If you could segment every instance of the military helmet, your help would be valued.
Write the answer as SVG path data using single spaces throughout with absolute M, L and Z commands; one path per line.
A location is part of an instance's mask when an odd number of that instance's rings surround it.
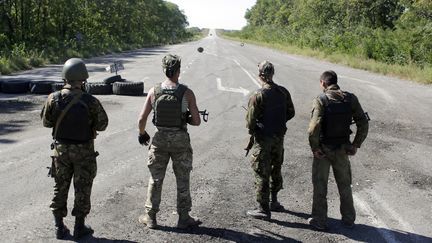
M 76 58 L 71 58 L 65 62 L 62 72 L 62 78 L 67 81 L 83 81 L 88 79 L 89 75 L 86 67 L 85 64 L 82 59 Z
M 259 75 L 267 78 L 272 76 L 274 73 L 274 68 L 273 64 L 266 60 L 258 64 L 259 71 Z
M 181 64 L 181 59 L 180 57 L 176 55 L 168 54 L 162 60 L 162 65 L 164 73 L 169 77 L 172 77 L 176 71 L 180 68 Z

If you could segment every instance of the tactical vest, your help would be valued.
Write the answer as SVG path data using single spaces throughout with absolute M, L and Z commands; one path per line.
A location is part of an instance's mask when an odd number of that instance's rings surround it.
M 258 119 L 258 123 L 261 123 L 261 128 L 256 133 L 266 136 L 280 135 L 284 135 L 286 131 L 286 121 L 287 123 L 286 114 L 287 106 L 286 99 L 286 95 L 278 85 L 272 84 L 270 88 L 262 89 L 260 91 L 263 98 L 264 112 L 262 117 Z
M 85 93 L 83 93 L 80 99 L 76 104 L 72 105 L 66 113 L 61 121 L 57 130 L 57 134 L 55 136 L 53 128 L 53 135 L 54 139 L 62 143 L 75 144 L 85 143 L 93 139 L 93 131 L 91 125 L 90 115 L 89 110 L 89 105 L 91 101 L 91 96 Z M 53 94 L 55 104 L 54 117 L 57 122 L 57 119 L 66 107 L 68 103 L 72 101 L 74 95 L 68 95 L 62 98 L 61 91 L 58 91 Z
M 353 132 L 349 129 L 352 121 L 351 94 L 344 91 L 344 99 L 339 101 L 329 100 L 327 96 L 324 93 L 319 96 L 324 108 L 324 112 L 323 119 L 321 125 L 321 129 L 320 140 L 322 144 L 336 146 L 350 143 L 350 134 Z
M 182 111 L 182 100 L 185 93 L 188 88 L 185 85 L 179 84 L 177 88 L 173 90 L 162 89 L 162 84 L 159 84 L 154 87 L 154 91 L 155 99 L 153 107 L 154 110 L 153 123 L 155 126 L 166 127 L 173 127 L 184 128 L 186 125 L 186 118 Z

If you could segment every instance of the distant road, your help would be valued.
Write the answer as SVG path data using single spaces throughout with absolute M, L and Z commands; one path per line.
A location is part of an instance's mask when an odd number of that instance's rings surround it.
M 194 152 L 194 166 L 191 185 L 193 204 L 192 214 L 202 218 L 202 227 L 189 231 L 178 231 L 175 227 L 177 221 L 175 180 L 171 167 L 167 171 L 158 221 L 163 227 L 159 230 L 149 230 L 138 223 L 138 217 L 144 210 L 149 173 L 146 164 L 148 150 L 137 143 L 137 118 L 146 97 L 116 96 L 98 96 L 108 113 L 110 121 L 107 131 L 101 132 L 96 141 L 96 148 L 100 154 L 98 158 L 98 173 L 93 187 L 92 210 L 87 222 L 95 229 L 94 237 L 85 239 L 89 242 L 336 242 L 344 241 L 379 242 L 432 242 L 432 87 L 300 56 L 290 55 L 270 49 L 222 39 L 212 31 L 212 35 L 196 42 L 145 49 L 86 60 L 90 73 L 90 82 L 99 81 L 111 75 L 104 68 L 115 60 L 123 60 L 126 70 L 120 72 L 123 78 L 133 81 L 144 81 L 146 93 L 153 85 L 164 80 L 161 64 L 161 58 L 169 52 L 182 56 L 181 81 L 194 90 L 200 110 L 207 109 L 210 114 L 208 123 L 189 128 Z M 39 111 L 46 96 L 0 94 L 0 212 L 0 233 L 2 242 L 54 242 L 52 217 L 49 207 L 52 191 L 53 181 L 45 176 L 50 163 L 50 130 L 42 127 L 39 117 Z M 369 136 L 356 156 L 352 158 L 353 188 L 357 213 L 356 227 L 350 231 L 340 225 L 339 199 L 333 176 L 329 179 L 329 232 L 316 232 L 306 224 L 312 205 L 311 155 L 307 139 L 307 130 L 313 98 L 320 94 L 319 77 L 322 72 L 330 69 L 338 72 L 341 88 L 356 94 L 371 118 Z M 263 60 L 269 60 L 275 64 L 275 81 L 290 90 L 296 110 L 296 117 L 289 122 L 285 143 L 285 161 L 283 166 L 284 188 L 280 194 L 280 200 L 288 211 L 283 213 L 274 213 L 270 222 L 246 218 L 245 211 L 255 206 L 254 180 L 248 157 L 244 157 L 244 148 L 249 140 L 245 126 L 245 109 L 248 98 L 259 86 L 257 78 L 257 64 Z M 13 76 L 2 76 L 1 79 L 60 80 L 61 65 L 27 71 Z M 73 228 L 73 218 L 69 215 L 65 223 Z M 72 189 L 68 206 L 72 208 Z M 198 46 L 204 48 L 203 54 L 197 51 Z M 149 125 L 150 136 L 155 130 Z

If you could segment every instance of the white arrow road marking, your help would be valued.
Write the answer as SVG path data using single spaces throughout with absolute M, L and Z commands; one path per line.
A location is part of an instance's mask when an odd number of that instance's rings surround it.
M 217 86 L 218 90 L 232 92 L 241 93 L 245 96 L 249 94 L 249 90 L 245 89 L 241 87 L 237 88 L 223 87 L 221 81 L 221 79 L 219 78 L 215 79 L 217 80 Z

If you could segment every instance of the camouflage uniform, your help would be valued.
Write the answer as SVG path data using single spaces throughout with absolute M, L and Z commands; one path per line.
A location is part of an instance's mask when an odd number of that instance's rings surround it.
M 323 159 L 314 158 L 312 171 L 313 193 L 312 218 L 321 225 L 325 226 L 327 219 L 327 188 L 330 166 L 332 167 L 335 179 L 337 184 L 340 197 L 340 210 L 343 222 L 350 224 L 354 223 L 356 216 L 354 207 L 351 187 L 352 179 L 350 162 L 346 150 L 351 144 L 343 144 L 339 146 L 326 145 L 321 143 L 320 138 L 322 133 L 321 129 L 321 125 L 324 113 L 324 108 L 319 97 L 314 99 L 310 123 L 308 132 L 309 134 L 309 141 L 312 152 L 320 148 L 325 155 Z M 352 116 L 357 126 L 357 130 L 352 145 L 359 148 L 365 139 L 368 133 L 368 121 L 365 116 L 362 108 L 356 96 L 351 93 L 351 104 Z M 324 91 L 329 100 L 339 100 L 343 99 L 344 95 L 337 84 L 333 84 L 328 87 Z
M 67 214 L 67 200 L 69 188 L 73 176 L 74 182 L 75 196 L 74 207 L 71 214 L 75 216 L 85 217 L 90 211 L 90 198 L 93 180 L 96 175 L 97 167 L 93 139 L 85 143 L 72 144 L 56 142 L 54 147 L 55 169 L 56 174 L 55 178 L 54 195 L 50 206 L 55 217 L 65 217 Z M 92 96 L 92 101 L 88 107 L 92 126 L 94 130 L 99 131 L 105 130 L 108 124 L 108 118 L 106 113 L 99 101 Z M 54 128 L 56 124 L 56 104 L 52 93 L 48 97 L 42 110 L 41 116 L 44 127 Z M 80 89 L 74 88 L 67 84 L 62 91 L 62 95 L 69 96 L 75 96 L 82 92 Z
M 159 207 L 161 200 L 161 192 L 167 166 L 171 157 L 172 160 L 172 164 L 177 183 L 177 210 L 179 214 L 188 213 L 191 209 L 192 205 L 190 191 L 190 173 L 192 169 L 192 149 L 189 135 L 186 130 L 178 128 L 158 128 L 152 140 L 149 151 L 148 158 L 148 165 L 151 175 L 149 182 L 146 205 L 145 203 L 146 213 L 153 215 L 159 211 Z
M 249 132 L 254 137 L 254 141 L 252 157 L 252 167 L 255 173 L 255 181 L 257 201 L 264 210 L 269 210 L 270 193 L 278 193 L 283 187 L 283 181 L 281 173 L 281 167 L 283 162 L 284 150 L 283 142 L 286 129 L 285 124 L 282 132 L 274 134 L 266 135 L 260 133 L 260 121 L 264 113 L 266 99 L 262 96 L 265 89 L 269 89 L 275 86 L 274 82 L 270 82 L 263 85 L 263 88 L 250 97 L 246 119 Z M 280 86 L 279 87 L 285 95 L 286 109 L 286 122 L 294 117 L 295 113 L 294 107 L 289 92 L 284 88 Z

